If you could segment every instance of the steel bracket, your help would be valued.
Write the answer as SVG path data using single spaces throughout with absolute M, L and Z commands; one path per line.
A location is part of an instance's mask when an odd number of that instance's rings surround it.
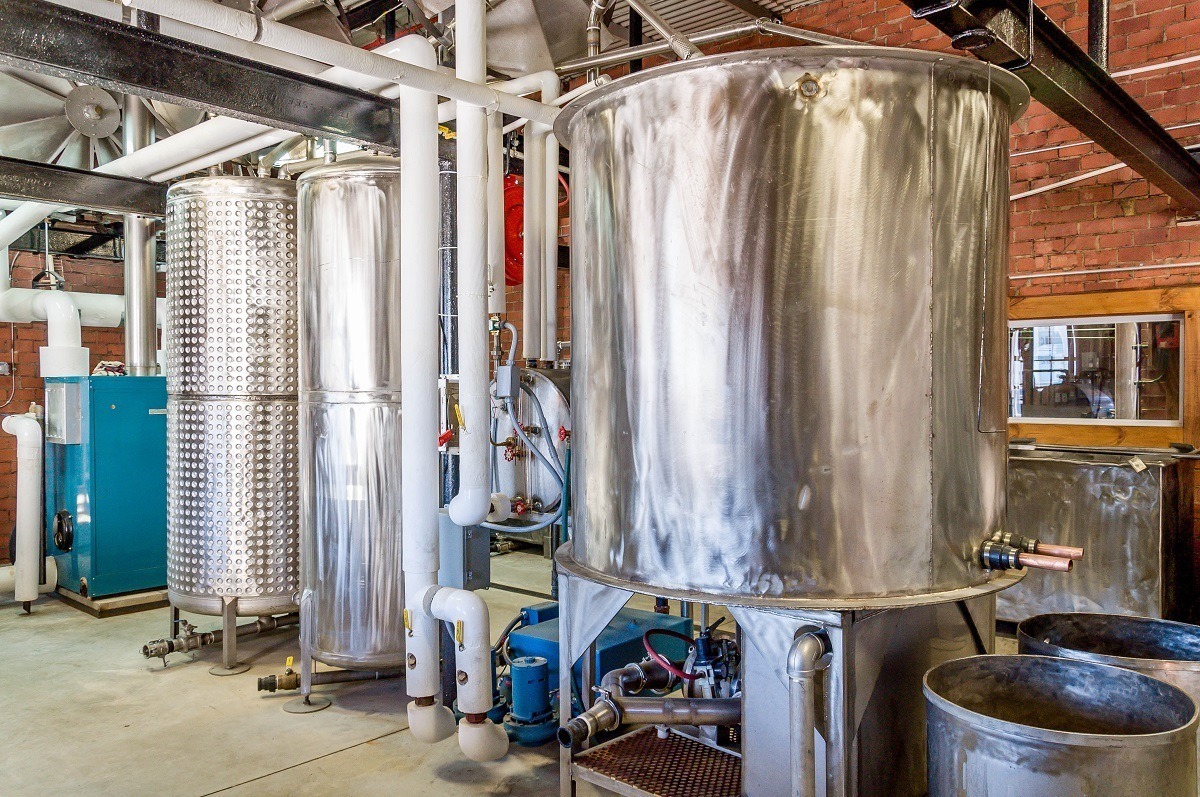
M 929 22 L 951 38 L 953 44 L 984 61 L 1013 71 L 1027 84 L 1033 97 L 1121 160 L 1184 207 L 1200 211 L 1200 166 L 1159 123 L 1039 9 L 1027 0 L 947 0 L 931 3 L 921 0 L 904 0 L 916 18 Z

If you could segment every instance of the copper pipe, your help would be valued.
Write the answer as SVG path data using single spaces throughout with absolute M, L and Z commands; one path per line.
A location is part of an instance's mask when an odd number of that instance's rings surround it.
M 1084 555 L 1084 549 L 1080 547 L 1058 545 L 1039 542 L 1036 548 L 1037 553 L 1049 556 L 1069 559 L 1074 560 L 1082 559 Z
M 1040 554 L 1021 552 L 1017 555 L 1017 563 L 1019 567 L 1039 569 L 1061 572 L 1069 572 L 1073 566 L 1073 560 Z

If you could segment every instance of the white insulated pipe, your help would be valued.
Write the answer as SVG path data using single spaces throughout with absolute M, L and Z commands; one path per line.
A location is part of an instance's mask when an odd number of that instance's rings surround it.
M 268 126 L 221 117 L 206 121 L 123 157 L 115 159 L 95 169 L 95 173 L 129 177 L 146 178 L 173 168 L 184 162 L 239 142 L 246 141 L 259 134 L 271 131 Z M 10 212 L 0 223 L 0 246 L 9 246 L 29 229 L 38 224 L 52 213 L 70 209 L 64 206 L 46 203 L 28 202 Z
M 90 351 L 81 345 L 81 317 L 74 301 L 67 293 L 60 291 L 35 291 L 30 305 L 35 318 L 45 320 L 47 324 L 47 345 L 39 348 L 40 373 L 42 377 L 87 376 L 90 371 Z M 1 299 L 13 292 L 9 289 Z
M 218 116 L 95 169 L 99 173 L 162 181 L 175 178 L 278 143 L 294 134 L 255 123 Z M 125 313 L 125 297 L 120 295 L 67 292 L 78 308 L 83 326 L 116 327 L 122 324 Z M 45 291 L 10 287 L 8 271 L 6 267 L 0 277 L 0 322 L 28 323 L 45 320 L 34 304 Z M 63 206 L 44 203 L 26 202 L 0 220 L 0 252 L 31 228 L 53 213 L 69 209 Z M 389 98 L 399 97 L 400 87 L 391 82 L 368 77 L 335 66 L 317 75 L 322 80 L 380 93 Z M 157 302 L 156 316 L 161 327 L 164 314 L 164 302 L 160 298 Z M 388 45 L 375 51 L 385 58 L 394 45 Z
M 439 371 L 438 299 L 440 288 L 440 265 L 437 234 L 439 188 L 436 95 L 409 88 L 401 88 L 401 211 L 407 227 L 401 238 L 401 347 L 402 387 L 402 523 L 408 665 L 406 688 L 412 698 L 432 698 L 440 693 L 440 639 L 437 621 L 424 608 L 425 593 L 437 587 L 438 552 L 439 470 L 436 440 L 439 433 L 438 385 Z M 438 705 L 421 706 L 409 704 L 410 725 L 419 739 L 432 743 L 453 734 L 454 722 L 448 708 Z M 424 66 L 436 65 L 436 54 L 430 42 L 417 35 L 402 38 L 394 56 Z
M 39 593 L 39 563 L 42 557 L 41 541 L 42 521 L 41 517 L 43 468 L 42 426 L 35 417 L 25 414 L 6 416 L 1 424 L 4 431 L 14 436 L 17 442 L 16 527 L 16 560 L 14 564 L 14 599 L 23 603 L 35 601 Z
M 38 591 L 42 594 L 53 592 L 57 585 L 57 567 L 56 560 L 48 555 L 45 559 L 46 573 L 46 582 L 38 585 Z M 4 566 L 0 566 L 0 594 L 9 594 L 15 591 L 17 567 L 11 564 Z
M 453 623 L 458 644 L 456 655 L 460 676 L 459 707 L 467 715 L 459 729 L 460 748 L 474 761 L 494 760 L 507 753 L 507 735 L 484 716 L 492 706 L 489 613 L 481 598 L 469 591 L 439 587 L 439 492 L 437 440 L 439 432 L 438 294 L 441 287 L 437 229 L 439 208 L 430 198 L 438 196 L 437 95 L 405 86 L 401 94 L 402 212 L 407 223 L 401 246 L 403 418 L 402 496 L 406 642 L 408 657 L 406 688 L 411 699 L 407 709 L 411 731 L 420 741 L 437 742 L 455 732 L 453 713 L 436 699 L 440 691 L 440 620 Z M 459 200 L 466 193 L 471 227 L 465 231 L 460 225 L 459 290 L 471 294 L 472 305 L 460 304 L 460 318 L 477 322 L 484 360 L 474 376 L 482 375 L 484 388 L 483 414 L 460 396 L 469 425 L 481 430 L 486 445 L 491 408 L 487 400 L 486 311 L 485 296 L 472 286 L 486 283 L 486 226 L 485 184 L 486 152 L 477 152 L 486 137 L 484 111 L 472 107 L 459 118 Z M 436 65 L 436 53 L 424 37 L 408 36 L 394 53 L 396 57 L 430 69 Z M 482 4 L 460 14 L 458 41 L 482 45 Z M 459 55 L 459 65 L 482 72 L 482 56 Z M 463 256 L 463 235 L 470 255 Z
M 493 114 L 488 117 L 487 136 L 488 179 L 487 187 L 488 253 L 488 311 L 490 315 L 505 314 L 506 308 L 504 191 L 502 114 Z
M 450 518 L 461 527 L 482 523 L 491 511 L 490 466 L 490 406 L 487 312 L 488 286 L 487 111 L 469 102 L 459 101 L 457 116 L 457 220 L 459 387 L 459 406 L 463 421 L 459 433 L 460 489 L 448 506 Z M 460 81 L 483 83 L 486 78 L 486 49 L 483 0 L 469 0 L 456 9 L 456 73 Z
M 503 757 L 508 752 L 509 742 L 505 729 L 491 722 L 485 715 L 493 705 L 489 611 L 486 604 L 476 592 L 454 588 L 442 588 L 431 594 L 428 611 L 435 617 L 450 624 L 454 628 L 459 710 L 466 715 L 459 724 L 458 733 L 460 748 L 469 759 L 476 761 L 492 761 Z
M 559 218 L 558 198 L 559 180 L 559 143 L 555 134 L 548 130 L 545 136 L 544 144 L 546 159 L 543 176 L 545 183 L 543 194 L 543 241 L 544 251 L 541 264 L 541 274 L 543 281 L 541 293 L 542 302 L 541 321 L 541 361 L 557 362 L 558 286 L 558 240 Z M 554 85 L 557 90 L 558 80 L 556 76 Z M 534 129 L 542 126 L 535 124 Z
M 545 253 L 545 221 L 546 159 L 538 156 L 546 151 L 546 127 L 529 123 L 524 132 L 523 214 L 522 345 L 522 358 L 539 361 L 542 357 L 542 314 L 544 310 L 543 294 L 543 260 Z
M 557 109 L 488 87 L 483 79 L 476 81 L 464 81 L 462 69 L 456 69 L 457 77 L 451 77 L 435 70 L 402 63 L 373 51 L 368 51 L 204 0 L 121 0 L 125 5 L 279 50 L 344 68 L 353 72 L 408 86 L 491 111 L 499 110 L 512 115 L 525 116 L 550 125 L 558 113 Z M 456 22 L 457 36 L 461 37 L 461 19 Z

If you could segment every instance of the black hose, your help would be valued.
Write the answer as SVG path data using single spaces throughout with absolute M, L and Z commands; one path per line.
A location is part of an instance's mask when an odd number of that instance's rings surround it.
M 979 655 L 987 655 L 989 652 L 985 644 L 974 618 L 969 609 L 965 601 L 961 600 L 955 603 L 969 631 L 976 650 Z
M 497 641 L 496 645 L 492 649 L 493 654 L 497 654 L 501 652 L 505 646 L 508 637 L 512 631 L 524 624 L 524 619 L 523 615 L 518 615 L 511 621 L 507 625 L 503 630 Z

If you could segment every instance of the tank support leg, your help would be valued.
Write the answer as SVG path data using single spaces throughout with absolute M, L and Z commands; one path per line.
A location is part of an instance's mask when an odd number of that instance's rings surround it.
M 301 600 L 300 612 L 302 620 L 300 638 L 300 696 L 285 703 L 283 707 L 285 712 L 295 714 L 305 714 L 317 712 L 331 705 L 331 700 L 320 695 L 312 696 L 313 676 L 313 661 L 311 642 L 313 631 L 312 603 L 307 596 Z
M 235 675 L 250 670 L 250 665 L 237 662 L 237 597 L 222 597 L 222 664 L 209 669 L 210 674 L 221 676 Z
M 170 633 L 167 639 L 173 639 L 179 636 L 180 620 L 180 610 L 174 606 L 170 606 Z

